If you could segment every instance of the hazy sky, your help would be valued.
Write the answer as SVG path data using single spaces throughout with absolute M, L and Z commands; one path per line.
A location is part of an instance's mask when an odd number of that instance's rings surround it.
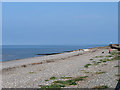
M 80 2 L 76 3 L 70 2 L 72 3 L 66 2 L 56 3 L 50 2 L 52 3 L 45 2 L 44 4 L 43 2 L 35 3 L 31 2 L 31 3 L 26 2 L 16 3 L 11 2 L 9 3 L 3 3 L 3 14 L 2 12 L 3 18 L 3 30 L 2 35 L 3 39 L 3 44 L 10 45 L 71 45 L 92 44 L 109 44 L 110 42 L 117 43 L 118 39 L 118 8 L 117 3 L 99 3 L 101 2 L 93 3 L 84 3 Z

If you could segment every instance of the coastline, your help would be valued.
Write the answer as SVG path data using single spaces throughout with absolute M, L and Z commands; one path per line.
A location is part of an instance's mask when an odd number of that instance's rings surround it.
M 28 45 L 29 46 L 21 45 L 22 46 L 14 45 L 16 46 L 12 45 L 11 46 L 9 45 L 7 46 L 3 46 L 1 62 L 3 62 L 15 60 L 30 58 L 35 57 L 50 55 L 53 55 L 62 53 L 69 52 L 82 49 L 85 49 L 97 47 L 105 46 L 107 45 L 89 45 L 81 46 L 83 45 L 77 46 L 71 46 L 73 45 L 66 46 L 60 45 L 62 46 L 57 45 L 59 46 L 53 46 L 55 45 L 49 46 L 51 45 L 45 46 L 44 46 L 39 45 L 41 46 L 34 45 L 32 46 Z
M 109 56 L 112 55 L 108 53 L 108 51 L 110 47 L 108 46 L 104 46 L 106 47 L 100 47 L 85 49 L 81 51 L 77 50 L 77 51 L 70 52 L 59 54 L 45 56 L 28 59 L 17 60 L 3 63 L 2 76 L 3 84 L 3 88 L 36 88 L 45 87 L 50 85 L 55 81 L 63 80 L 64 81 L 69 79 L 67 78 L 71 78 L 74 79 L 80 77 L 84 77 L 86 78 L 76 82 L 75 81 L 76 85 L 69 85 L 64 88 L 93 88 L 96 86 L 105 85 L 109 87 L 110 88 L 115 88 L 115 87 L 117 83 L 118 75 L 118 67 L 117 69 L 118 62 L 117 60 L 113 60 L 111 59 L 115 56 Z M 100 60 L 110 60 L 108 61 L 103 62 L 101 61 L 100 63 Z M 116 51 L 117 50 L 111 49 L 112 51 Z M 29 59 L 29 63 L 28 61 Z
M 48 55 L 44 56 L 34 57 L 22 59 L 14 60 L 6 61 L 2 62 L 2 69 L 7 69 L 12 68 L 19 67 L 23 65 L 31 65 L 33 63 L 42 63 L 40 62 L 44 63 L 50 60 L 64 59 L 69 58 L 73 56 L 78 54 L 82 54 L 82 51 L 76 50 L 75 51 L 65 52 L 57 54 L 52 55 Z
M 33 57 L 21 59 L 13 60 L 6 61 L 2 62 L 2 69 L 7 69 L 12 68 L 19 67 L 23 65 L 23 66 L 26 65 L 30 65 L 34 63 L 44 63 L 50 60 L 64 59 L 69 58 L 75 56 L 79 54 L 82 54 L 87 52 L 93 49 L 96 49 L 108 47 L 109 46 L 106 46 L 102 47 L 97 47 L 85 49 L 81 49 L 69 51 L 65 51 L 61 53 L 54 54 L 50 54 L 43 56 Z

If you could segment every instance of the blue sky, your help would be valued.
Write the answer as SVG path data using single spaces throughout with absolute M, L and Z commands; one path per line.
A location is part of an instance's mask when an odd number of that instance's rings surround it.
M 109 3 L 91 2 L 92 3 L 85 2 L 87 3 L 79 2 L 74 3 L 72 2 L 66 2 L 56 3 L 50 2 L 52 3 L 46 2 L 42 2 L 36 3 L 31 2 L 31 3 L 27 2 L 23 2 L 19 3 L 10 2 L 8 3 L 3 3 L 3 9 L 2 16 L 3 14 L 2 22 L 3 26 L 2 35 L 2 43 L 5 45 L 77 45 L 98 44 L 109 44 L 110 42 L 117 43 L 118 43 L 118 8 L 117 3 L 113 2 Z

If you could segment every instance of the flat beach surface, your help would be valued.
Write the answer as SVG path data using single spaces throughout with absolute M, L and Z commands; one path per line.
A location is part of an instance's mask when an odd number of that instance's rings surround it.
M 50 85 L 55 81 L 62 80 L 64 81 L 68 79 L 67 77 L 75 78 L 78 77 L 82 76 L 86 76 L 88 77 L 83 80 L 77 81 L 77 85 L 68 85 L 65 87 L 74 88 L 93 88 L 96 86 L 101 86 L 103 85 L 108 87 L 109 88 L 115 88 L 118 78 L 118 60 L 109 61 L 103 62 L 99 60 L 110 59 L 114 57 L 109 55 L 112 55 L 108 53 L 109 47 L 97 47 L 99 48 L 94 48 L 82 50 L 77 50 L 72 52 L 68 52 L 54 55 L 45 56 L 30 58 L 18 60 L 16 60 L 5 62 L 2 63 L 2 79 L 3 83 L 2 84 L 3 88 L 39 88 L 44 85 Z M 66 77 L 67 78 L 62 78 L 62 77 Z M 115 51 L 117 50 L 113 50 L 111 51 Z

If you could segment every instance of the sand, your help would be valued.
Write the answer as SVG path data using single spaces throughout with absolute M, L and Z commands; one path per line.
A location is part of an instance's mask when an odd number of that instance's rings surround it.
M 101 63 L 98 65 L 92 65 L 87 68 L 83 67 L 87 64 L 94 64 L 91 62 L 96 61 L 100 61 L 98 60 L 102 59 L 106 58 L 107 55 L 111 55 L 108 52 L 109 47 L 100 47 L 98 48 L 94 48 L 82 50 L 72 51 L 74 52 L 68 52 L 60 54 L 46 56 L 36 57 L 18 60 L 16 60 L 5 62 L 2 63 L 3 67 L 2 68 L 2 82 L 3 80 L 2 87 L 5 88 L 40 88 L 41 85 L 49 85 L 54 81 L 58 80 L 62 80 L 61 77 L 72 77 L 85 76 L 89 76 L 85 80 L 77 82 L 77 85 L 71 85 L 66 87 L 73 88 L 92 88 L 96 86 L 105 85 L 109 87 L 110 88 L 115 88 L 115 87 L 117 83 L 118 76 L 115 75 L 118 74 L 118 67 L 113 67 L 117 65 L 118 65 L 118 60 Z M 49 80 L 52 77 L 54 77 L 53 76 L 57 78 L 54 80 Z M 101 74 L 96 74 L 96 72 L 105 72 Z M 96 59 L 96 56 L 104 56 L 102 57 L 97 57 Z M 111 57 L 107 57 L 108 59 L 113 58 Z M 48 80 L 50 81 L 46 81 L 44 80 Z M 116 50 L 111 50 L 114 51 Z

